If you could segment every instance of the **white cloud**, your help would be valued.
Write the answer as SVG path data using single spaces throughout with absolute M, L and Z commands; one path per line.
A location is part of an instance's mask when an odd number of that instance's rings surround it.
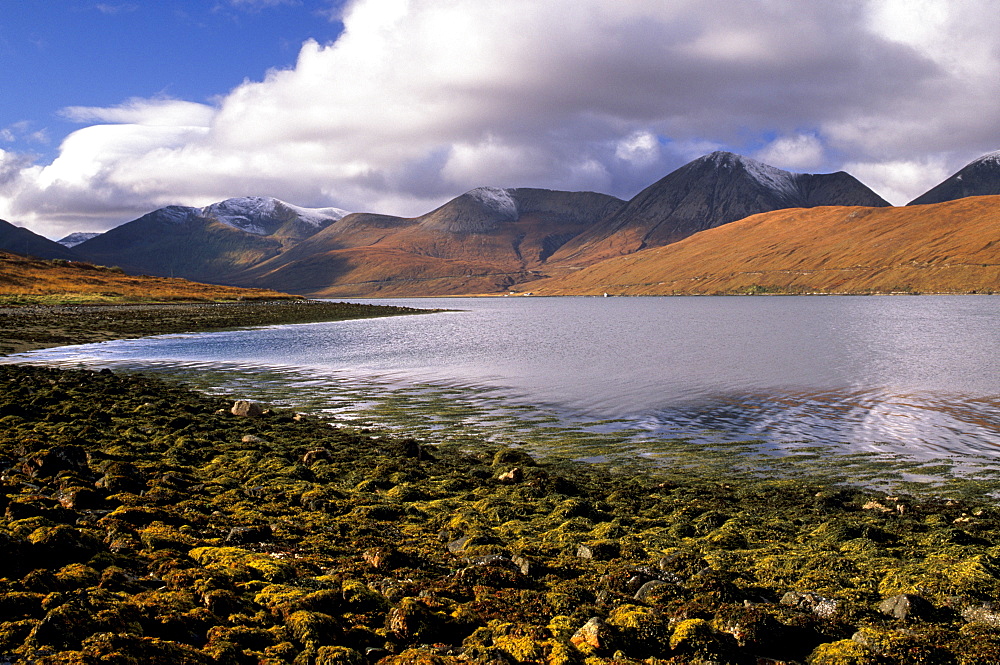
M 169 99 L 132 99 L 119 106 L 110 108 L 96 107 L 69 107 L 62 110 L 61 114 L 71 120 L 83 123 L 103 123 L 168 126 L 179 126 L 190 125 L 207 126 L 215 112 L 214 108 L 201 104 Z
M 824 0 L 807 4 L 790 0 L 545 0 L 352 0 L 338 15 L 346 29 L 334 44 L 304 43 L 294 68 L 270 71 L 263 81 L 247 81 L 209 105 L 169 99 L 131 100 L 112 108 L 70 107 L 63 114 L 87 125 L 66 138 L 51 165 L 25 164 L 0 187 L 0 209 L 44 233 L 101 228 L 167 203 L 202 204 L 242 194 L 275 195 L 295 203 L 413 215 L 477 185 L 596 189 L 627 197 L 680 164 L 712 149 L 748 150 L 766 136 L 779 136 L 757 154 L 781 167 L 822 172 L 856 165 L 882 195 L 911 199 L 942 168 L 953 170 L 997 144 L 1000 40 L 982 19 L 992 0 L 921 0 L 922 6 L 900 0 Z M 232 4 L 261 7 L 271 0 L 233 0 Z M 919 22 L 925 13 L 933 29 Z
M 647 131 L 639 131 L 618 142 L 615 151 L 615 157 L 639 166 L 645 166 L 656 162 L 660 157 L 659 141 L 656 135 Z
M 806 170 L 818 167 L 824 163 L 824 150 L 821 140 L 814 134 L 798 134 L 794 135 L 778 137 L 757 153 L 756 158 L 777 167 L 792 170 Z
M 871 188 L 879 192 L 883 198 L 894 205 L 904 205 L 946 178 L 955 170 L 947 167 L 943 158 L 931 157 L 921 160 L 902 160 L 879 162 L 855 162 L 845 164 L 845 169 Z

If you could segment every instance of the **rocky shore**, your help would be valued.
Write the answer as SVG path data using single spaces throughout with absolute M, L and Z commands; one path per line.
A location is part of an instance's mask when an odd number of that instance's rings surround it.
M 75 305 L 0 307 L 0 355 L 56 346 L 87 343 L 160 334 L 194 332 L 253 326 L 318 322 L 417 313 L 430 310 L 298 299 L 292 300 L 154 304 Z
M 434 446 L 233 399 L 207 396 L 145 376 L 5 365 L 0 374 L 0 662 L 49 664 L 144 663 L 234 664 L 503 663 L 933 664 L 1000 663 L 1000 547 L 1000 511 L 994 504 L 888 496 L 787 480 L 732 483 L 688 474 L 615 475 L 587 465 L 533 459 L 515 448 Z

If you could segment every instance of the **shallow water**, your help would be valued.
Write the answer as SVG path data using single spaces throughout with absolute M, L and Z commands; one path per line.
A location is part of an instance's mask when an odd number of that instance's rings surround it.
M 631 440 L 653 448 L 652 441 L 675 437 L 707 442 L 755 440 L 776 454 L 821 444 L 849 452 L 876 451 L 924 462 L 942 460 L 992 467 L 1000 446 L 1000 298 L 987 296 L 898 297 L 752 297 L 407 299 L 371 302 L 462 310 L 438 314 L 148 338 L 46 350 L 14 356 L 12 360 L 155 369 L 177 373 L 204 388 L 238 388 L 303 408 L 343 413 L 359 410 L 395 394 L 395 406 L 421 399 L 425 384 L 448 390 L 444 402 L 466 403 L 470 425 L 504 412 L 515 420 L 591 425 L 590 432 L 627 431 Z

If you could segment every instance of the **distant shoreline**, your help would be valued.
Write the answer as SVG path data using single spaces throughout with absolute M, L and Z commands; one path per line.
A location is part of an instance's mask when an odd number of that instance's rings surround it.
M 0 356 L 53 347 L 141 337 L 162 334 L 198 332 L 258 326 L 359 319 L 438 311 L 392 306 L 308 300 L 290 301 L 206 302 L 187 303 L 88 305 L 36 305 L 16 307 L 0 307 Z

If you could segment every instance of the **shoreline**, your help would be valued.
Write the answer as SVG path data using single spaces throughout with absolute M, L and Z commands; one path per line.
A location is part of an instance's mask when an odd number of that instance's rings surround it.
M 1000 600 L 1000 510 L 988 502 L 925 499 L 784 480 L 700 476 L 681 469 L 645 474 L 617 474 L 580 463 L 532 458 L 521 451 L 480 442 L 433 446 L 378 431 L 277 410 L 240 406 L 237 396 L 207 396 L 149 376 L 0 365 L 1 539 L 7 556 L 0 558 L 0 651 L 13 663 L 120 662 L 109 657 L 180 663 L 403 663 L 538 662 L 572 665 L 630 662 L 804 663 L 979 663 L 1000 661 L 999 620 L 990 603 Z
M 0 356 L 45 348 L 174 333 L 202 332 L 258 326 L 331 321 L 434 312 L 440 310 L 424 310 L 412 308 L 309 300 L 276 300 L 268 301 L 113 304 L 28 305 L 15 307 L 0 307 Z

